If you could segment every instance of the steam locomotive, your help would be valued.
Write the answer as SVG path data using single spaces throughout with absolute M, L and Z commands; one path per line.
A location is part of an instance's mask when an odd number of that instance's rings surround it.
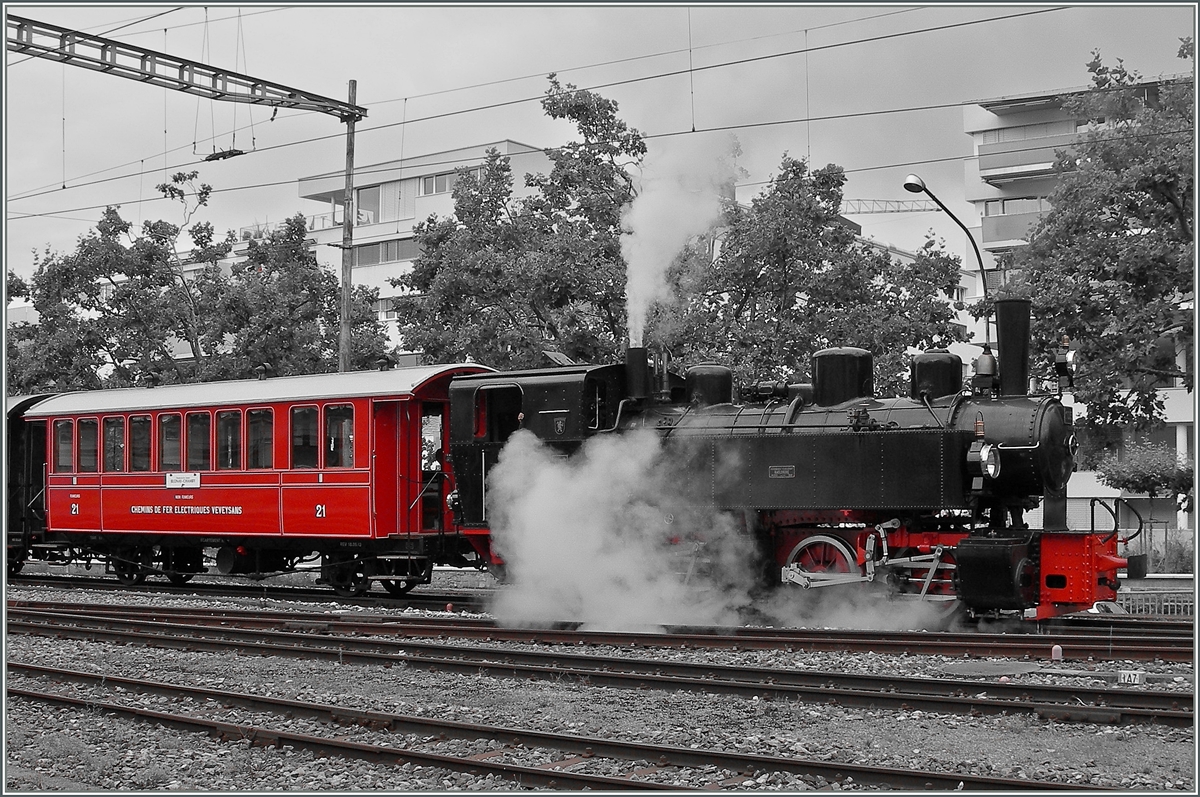
M 1116 599 L 1118 569 L 1128 568 L 1129 577 L 1144 575 L 1144 558 L 1117 556 L 1116 531 L 1068 529 L 1066 491 L 1076 452 L 1071 410 L 1055 395 L 1029 395 L 1029 301 L 997 301 L 998 358 L 986 348 L 968 389 L 964 389 L 961 358 L 942 349 L 921 353 L 912 360 L 910 395 L 897 398 L 874 397 L 871 353 L 852 347 L 830 348 L 813 355 L 812 384 L 760 383 L 752 386 L 750 400 L 734 404 L 731 369 L 712 364 L 696 365 L 679 377 L 643 348 L 629 348 L 624 364 L 586 365 L 459 376 L 449 385 L 451 456 L 457 481 L 456 518 L 462 528 L 486 528 L 488 475 L 510 435 L 522 427 L 568 456 L 594 436 L 652 428 L 673 455 L 686 461 L 691 502 L 740 514 L 776 582 L 808 588 L 881 580 L 898 594 L 943 603 L 958 602 L 977 614 L 1014 614 L 1038 620 Z M 1041 528 L 1031 527 L 1026 515 L 1041 504 Z
M 341 595 L 360 595 L 377 583 L 397 595 L 429 581 L 435 564 L 501 569 L 486 517 L 488 477 L 508 439 L 522 428 L 568 456 L 594 437 L 650 429 L 689 476 L 686 498 L 697 507 L 738 514 L 774 583 L 810 588 L 865 582 L 882 582 L 899 595 L 968 608 L 977 614 L 1013 614 L 1038 620 L 1116 599 L 1118 569 L 1144 575 L 1144 558 L 1117 556 L 1117 531 L 1067 528 L 1066 491 L 1076 454 L 1071 412 L 1056 395 L 1029 395 L 1029 302 L 997 301 L 998 359 L 986 352 L 965 390 L 960 357 L 937 349 L 914 357 L 908 397 L 874 397 L 871 353 L 846 346 L 814 354 L 812 384 L 757 383 L 735 404 L 731 370 L 715 364 L 696 365 L 680 376 L 645 348 L 629 348 L 625 363 L 558 367 L 502 373 L 471 364 L 9 398 L 7 413 L 7 569 L 11 578 L 28 559 L 102 564 L 130 585 L 155 574 L 181 584 L 199 572 L 252 577 L 312 568 Z M 1040 505 L 1041 527 L 1031 527 L 1026 516 Z

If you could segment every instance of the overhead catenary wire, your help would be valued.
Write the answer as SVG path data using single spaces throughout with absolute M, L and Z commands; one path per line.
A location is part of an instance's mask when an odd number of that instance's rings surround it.
M 1066 9 L 1068 7 L 1052 7 L 996 17 L 952 23 L 906 31 L 902 31 L 812 47 L 803 48 L 727 61 L 697 67 L 695 71 L 704 71 L 742 65 L 771 59 L 791 56 L 890 39 L 1012 19 Z M 541 101 L 545 95 L 540 94 L 481 105 L 413 118 L 404 121 L 359 128 L 359 134 L 393 128 L 402 125 L 443 119 L 458 115 L 498 109 L 528 102 Z M 589 91 L 689 74 L 693 71 L 689 68 L 590 85 L 581 89 Z M 341 132 L 304 139 L 263 148 L 260 152 L 298 145 L 342 138 Z M 10 197 L 8 201 L 17 201 L 43 195 L 51 192 L 38 192 Z M 815 118 L 811 121 L 840 118 L 845 118 L 840 115 Z M 288 114 L 282 118 L 296 118 L 306 114 Z M 958 107 L 962 103 L 950 103 L 940 107 Z M 164 156 L 173 150 L 167 148 L 164 135 Z M 103 181 L 95 181 L 78 185 L 93 185 Z M 123 179 L 126 175 L 107 179 L 112 180 Z M 747 128 L 755 125 L 742 125 Z
M 961 161 L 970 155 L 955 155 L 942 157 L 842 169 L 847 174 L 887 169 L 906 168 L 923 165 Z M 133 200 L 114 202 L 63 209 L 42 213 L 23 213 L 19 211 L 10 211 L 10 219 L 53 217 L 57 214 L 102 209 L 107 207 L 134 204 Z M 291 185 L 298 181 L 294 178 L 246 185 L 212 189 L 211 195 Z M 1162 130 L 1149 133 L 1125 134 L 1109 137 L 1107 141 L 1121 141 L 1155 137 L 1163 135 L 1188 134 L 1193 132 L 1191 128 L 1181 128 L 1174 130 Z M 689 135 L 689 131 L 677 131 L 669 133 L 646 135 L 642 139 L 652 139 L 672 136 Z M 1010 154 L 1045 149 L 1044 144 L 1027 147 L 1010 149 Z M 424 163 L 428 166 L 447 165 L 461 162 L 460 160 L 449 160 L 441 162 Z M 762 185 L 774 180 L 737 183 L 741 186 Z M 696 131 L 700 133 L 720 131 L 726 128 L 713 128 Z M 162 197 L 154 197 L 141 201 L 148 202 L 164 201 Z M 356 174 L 370 174 L 377 170 L 356 170 Z M 393 166 L 376 171 L 395 171 Z M 793 124 L 804 120 L 791 120 Z M 546 148 L 551 151 L 563 148 Z

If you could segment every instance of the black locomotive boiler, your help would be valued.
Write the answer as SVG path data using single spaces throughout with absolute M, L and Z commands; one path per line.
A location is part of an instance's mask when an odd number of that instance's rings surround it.
M 1003 300 L 996 302 L 997 355 L 983 354 L 971 382 L 964 387 L 961 358 L 941 349 L 913 357 L 910 395 L 886 399 L 874 396 L 872 354 L 852 347 L 830 348 L 813 355 L 811 384 L 758 383 L 736 403 L 731 370 L 713 363 L 694 366 L 681 376 L 652 361 L 646 348 L 630 348 L 624 364 L 581 365 L 456 377 L 451 384 L 451 459 L 457 479 L 457 521 L 465 528 L 486 528 L 487 476 L 509 436 L 522 427 L 568 455 L 590 438 L 640 428 L 656 430 L 673 456 L 685 459 L 694 503 L 741 514 L 778 582 L 807 588 L 883 580 L 899 594 L 939 602 L 959 601 L 976 614 L 1014 614 L 1036 620 L 1079 610 L 1116 597 L 1118 568 L 1144 572 L 1144 561 L 1117 556 L 1116 530 L 1068 529 L 1065 490 L 1074 467 L 1075 443 L 1071 410 L 1054 394 L 1029 394 L 1029 301 Z M 1029 524 L 1030 512 L 1040 506 L 1040 525 Z

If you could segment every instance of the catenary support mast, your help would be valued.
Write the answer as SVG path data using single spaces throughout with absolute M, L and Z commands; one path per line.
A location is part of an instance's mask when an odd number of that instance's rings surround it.
M 210 99 L 326 113 L 339 117 L 347 125 L 346 190 L 345 198 L 339 339 L 339 371 L 349 371 L 350 322 L 353 213 L 352 198 L 354 135 L 355 123 L 367 115 L 366 109 L 355 104 L 355 81 L 350 81 L 349 101 L 345 102 L 163 53 L 14 15 L 7 14 L 7 50 L 40 58 L 44 58 Z

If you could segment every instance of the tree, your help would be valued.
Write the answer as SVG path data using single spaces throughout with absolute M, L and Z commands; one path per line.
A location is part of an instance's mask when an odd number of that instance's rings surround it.
M 952 293 L 959 280 L 959 261 L 930 240 L 911 263 L 892 259 L 887 252 L 860 240 L 838 217 L 845 178 L 841 168 L 831 165 L 811 172 L 804 160 L 785 157 L 769 187 L 746 208 L 728 204 L 719 257 L 714 259 L 702 248 L 679 260 L 674 273 L 679 304 L 660 309 L 653 322 L 656 336 L 687 363 L 713 359 L 730 364 L 743 384 L 756 379 L 786 379 L 807 372 L 811 355 L 824 347 L 843 345 L 859 346 L 875 354 L 877 394 L 886 395 L 906 391 L 905 352 L 908 347 L 926 348 L 962 339 L 953 322 Z
M 197 173 L 179 173 L 159 191 L 184 206 L 184 226 L 147 220 L 138 236 L 113 206 L 106 209 L 95 229 L 80 238 L 73 253 L 62 255 L 47 251 L 38 261 L 27 291 L 39 321 L 9 327 L 6 368 L 11 392 L 116 387 L 155 382 L 175 383 L 254 376 L 254 367 L 267 362 L 279 374 L 335 370 L 337 358 L 337 280 L 309 253 L 302 216 L 291 220 L 265 243 L 251 245 L 248 260 L 253 269 L 237 267 L 229 274 L 232 232 L 218 242 L 209 223 L 192 223 L 192 216 L 207 203 L 210 188 L 193 184 Z M 360 288 L 355 294 L 355 366 L 371 367 L 384 352 L 384 340 L 373 311 L 374 293 Z M 185 259 L 176 252 L 185 229 L 193 247 Z M 15 294 L 21 287 L 10 274 L 8 288 Z
M 1017 289 L 1033 299 L 1033 336 L 1050 346 L 1065 333 L 1074 341 L 1078 371 L 1074 380 L 1076 397 L 1087 406 L 1087 437 L 1108 444 L 1120 436 L 1113 431 L 1129 425 L 1150 429 L 1161 422 L 1162 403 L 1156 389 L 1167 380 L 1181 378 L 1190 392 L 1193 374 L 1176 366 L 1177 351 L 1190 352 L 1194 341 L 1193 305 L 1193 231 L 1194 117 L 1192 77 L 1146 83 L 1119 60 L 1114 68 L 1106 65 L 1097 51 L 1088 66 L 1093 81 L 1090 90 L 1063 100 L 1065 108 L 1091 125 L 1070 151 L 1060 152 L 1056 166 L 1060 178 L 1049 200 L 1052 208 L 1030 233 L 1029 245 L 1015 250 L 1007 264 L 1022 276 Z M 1194 58 L 1191 39 L 1185 39 L 1177 55 L 1190 61 Z
M 549 117 L 572 120 L 584 140 L 547 152 L 553 164 L 550 175 L 527 176 L 525 184 L 536 192 L 520 202 L 512 198 L 512 174 L 507 158 L 490 151 L 479 177 L 463 172 L 454 187 L 455 212 L 452 218 L 429 218 L 414 229 L 422 251 L 410 273 L 392 282 L 412 294 L 396 301 L 401 320 L 400 331 L 407 348 L 421 351 L 432 363 L 469 359 L 506 369 L 544 365 L 541 352 L 551 348 L 583 362 L 615 357 L 624 333 L 624 268 L 619 245 L 621 209 L 634 195 L 628 168 L 646 153 L 640 134 L 616 117 L 617 103 L 568 84 L 562 85 L 552 76 L 542 104 Z
M 1160 495 L 1173 495 L 1181 511 L 1190 511 L 1193 499 L 1194 469 L 1191 463 L 1180 463 L 1172 446 L 1159 444 L 1131 443 L 1125 447 L 1123 454 L 1110 453 L 1101 460 L 1096 469 L 1098 479 L 1107 486 L 1131 492 L 1147 494 L 1152 499 Z

